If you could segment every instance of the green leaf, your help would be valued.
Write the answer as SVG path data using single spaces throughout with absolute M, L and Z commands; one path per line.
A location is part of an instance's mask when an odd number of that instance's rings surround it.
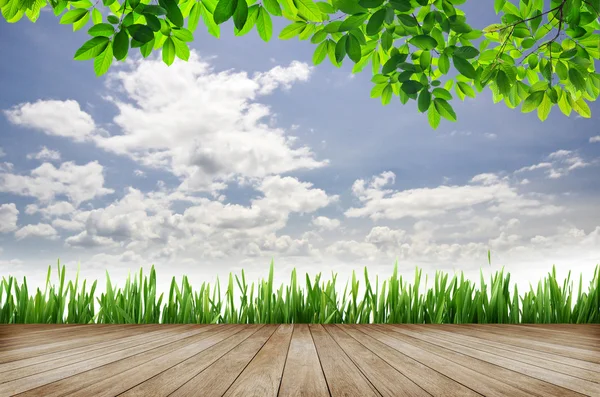
M 537 91 L 533 92 L 527 97 L 523 103 L 521 110 L 524 113 L 528 113 L 538 108 L 544 98 L 544 91 Z
M 147 43 L 146 43 L 140 47 L 140 52 L 143 57 L 146 58 L 149 56 L 153 49 L 155 42 L 155 40 L 154 39 Z
M 346 41 L 348 36 L 344 35 L 337 43 L 335 47 L 335 58 L 336 62 L 341 63 L 343 59 L 346 55 Z
M 410 0 L 390 0 L 390 4 L 393 8 L 395 10 L 402 12 L 410 12 L 413 8 L 413 7 Z
M 364 24 L 369 16 L 368 12 L 363 14 L 359 14 L 350 16 L 343 21 L 338 30 L 339 32 L 343 32 L 351 30 L 359 27 Z
M 92 21 L 94 25 L 98 25 L 98 24 L 102 23 L 102 15 L 98 9 L 94 8 L 92 12 Z
M 503 70 L 499 70 L 497 74 L 496 73 L 496 77 L 495 81 L 501 94 L 505 96 L 508 96 L 511 89 L 511 84 L 509 79 L 505 72 Z
M 571 82 L 575 87 L 577 89 L 581 91 L 585 91 L 586 85 L 585 79 L 584 78 L 582 74 L 575 68 L 570 68 L 568 73 L 569 79 Z
M 433 129 L 437 129 L 440 123 L 441 119 L 440 115 L 437 110 L 435 106 L 430 106 L 429 110 L 428 111 L 428 120 L 430 125 Z
M 449 91 L 443 88 L 435 88 L 432 93 L 436 98 L 439 98 L 447 100 L 452 100 L 453 97 Z
M 549 115 L 552 107 L 553 105 L 551 101 L 548 96 L 544 94 L 541 102 L 537 109 L 538 117 L 541 121 L 545 121 Z
M 237 5 L 233 17 L 234 25 L 239 31 L 243 28 L 247 20 L 248 16 L 248 6 L 246 0 L 237 0 Z
M 143 9 L 143 14 L 147 15 L 148 14 L 157 16 L 162 15 L 166 15 L 168 11 L 164 8 L 160 6 L 152 4 L 146 4 Z
M 360 43 L 356 37 L 350 34 L 348 34 L 346 42 L 346 51 L 349 57 L 352 61 L 356 63 L 361 60 L 361 47 Z
M 560 92 L 558 104 L 559 108 L 563 114 L 564 114 L 568 117 L 570 116 L 572 109 L 568 95 L 571 95 L 567 92 L 563 91 Z
M 84 9 L 80 9 L 76 8 L 69 11 L 64 14 L 61 18 L 59 23 L 62 24 L 72 24 L 80 20 L 85 17 L 88 13 L 88 10 Z
M 290 39 L 298 35 L 304 30 L 307 25 L 306 22 L 298 21 L 297 21 L 283 28 L 279 35 L 279 38 L 285 40 Z
M 104 75 L 109 69 L 113 61 L 113 54 L 112 45 L 107 45 L 104 51 L 94 58 L 94 70 L 96 75 L 99 76 Z
M 327 32 L 323 30 L 318 30 L 311 38 L 311 43 L 316 44 L 323 42 L 326 38 L 327 38 L 328 34 Z
M 192 42 L 194 39 L 192 32 L 190 30 L 183 28 L 179 29 L 173 29 L 172 31 L 172 35 L 178 39 L 185 42 Z
M 381 97 L 381 101 L 383 105 L 386 105 L 390 103 L 391 99 L 393 93 L 392 88 L 390 84 L 387 84 L 383 90 Z
M 221 37 L 220 36 L 220 29 L 219 25 L 215 23 L 213 15 L 203 2 L 200 2 L 200 12 L 203 21 L 207 28 L 208 33 L 217 38 Z M 256 20 L 257 10 L 257 5 L 249 8 L 249 14 L 247 23 L 241 31 L 234 34 L 241 35 L 245 34 L 251 30 Z
M 537 67 L 538 63 L 538 57 L 536 54 L 532 54 L 528 56 L 527 61 L 531 69 L 535 69 Z
M 318 6 L 311 0 L 293 0 L 294 4 L 298 10 L 299 13 L 310 21 L 315 22 L 322 22 L 322 14 Z
M 313 55 L 313 64 L 316 65 L 320 64 L 324 60 L 327 55 L 328 43 L 328 41 L 323 41 L 317 46 Z
M 175 45 L 172 38 L 168 37 L 163 45 L 162 50 L 162 56 L 163 62 L 169 66 L 174 62 L 175 56 L 176 55 L 175 50 Z
M 129 36 L 125 30 L 121 30 L 115 35 L 113 43 L 113 53 L 116 59 L 120 61 L 126 58 L 128 52 L 129 46 Z
M 445 54 L 443 54 L 439 57 L 438 62 L 438 67 L 441 73 L 446 74 L 448 73 L 450 66 L 449 57 Z
M 174 37 L 173 41 L 175 48 L 175 53 L 177 57 L 185 61 L 189 61 L 190 52 L 189 48 L 186 42 Z
M 81 19 L 73 23 L 73 30 L 74 32 L 79 30 L 85 26 L 89 21 L 90 17 L 90 13 L 88 11 Z
M 428 35 L 418 35 L 413 37 L 413 38 L 409 40 L 409 43 L 421 49 L 426 50 L 430 50 L 435 48 L 438 44 L 436 40 L 432 37 Z
M 365 8 L 377 8 L 384 4 L 384 0 L 359 0 L 359 5 Z
M 436 98 L 433 100 L 434 106 L 435 108 L 440 115 L 441 116 L 451 121 L 456 121 L 456 115 L 452 107 L 446 100 L 440 98 Z
M 272 35 L 272 21 L 270 16 L 264 8 L 259 6 L 256 24 L 259 35 L 264 41 L 269 41 Z M 246 1 L 242 0 L 240 1 Z
M 109 15 L 108 17 L 107 15 L 107 21 L 114 25 L 119 24 L 120 22 L 119 18 L 113 15 Z
M 409 80 L 403 83 L 402 82 L 401 89 L 407 94 L 415 94 L 422 90 L 424 85 L 417 81 L 413 80 Z
M 476 78 L 476 72 L 472 64 L 467 60 L 463 58 L 459 57 L 453 57 L 453 63 L 455 67 L 459 72 L 460 73 L 466 77 L 472 79 Z
M 175 26 L 179 27 L 183 27 L 184 19 L 181 11 L 176 1 L 174 0 L 159 0 L 160 6 L 166 10 L 166 16 Z
M 214 21 L 217 25 L 221 24 L 230 19 L 233 15 L 237 6 L 237 0 L 219 0 L 215 9 L 214 14 Z
M 144 44 L 155 38 L 154 37 L 154 32 L 148 26 L 140 24 L 134 24 L 127 27 L 128 34 L 129 33 L 133 39 L 143 44 Z
M 76 52 L 74 56 L 74 60 L 89 60 L 96 57 L 104 51 L 110 42 L 110 40 L 106 37 L 94 37 L 83 44 Z
M 401 14 L 397 15 L 398 20 L 406 27 L 408 28 L 417 27 L 418 23 L 414 17 L 410 15 L 406 14 Z
M 95 37 L 101 36 L 104 37 L 111 37 L 114 33 L 115 32 L 113 26 L 110 24 L 105 23 L 101 23 L 93 26 L 88 30 L 88 34 Z
M 591 111 L 588 105 L 585 101 L 583 97 L 582 97 L 577 100 L 577 101 L 573 102 L 572 106 L 575 111 L 581 116 L 585 118 L 590 118 L 591 116 Z
M 463 46 L 458 48 L 454 51 L 453 56 L 461 57 L 462 58 L 467 59 L 471 59 L 476 57 L 479 55 L 479 51 L 475 48 L 471 46 Z
M 157 17 L 151 14 L 145 14 L 144 17 L 145 17 L 147 26 L 154 32 L 157 32 L 161 30 L 161 26 L 160 21 Z
M 190 14 L 188 20 L 188 29 L 193 32 L 197 29 L 197 27 L 201 14 L 200 2 L 196 2 L 193 6 L 190 12 Z
M 421 91 L 418 98 L 418 108 L 419 112 L 423 113 L 427 111 L 430 107 L 431 103 L 431 93 L 429 92 L 427 88 L 425 88 L 421 90 Z
M 457 88 L 463 93 L 467 96 L 474 98 L 476 97 L 476 94 L 472 87 L 467 84 L 463 82 L 457 82 Z
M 265 9 L 271 14 L 277 16 L 282 16 L 282 10 L 277 0 L 263 0 L 262 3 Z
M 366 31 L 367 35 L 372 36 L 377 35 L 382 28 L 386 13 L 386 9 L 381 9 L 372 14 L 366 27 Z

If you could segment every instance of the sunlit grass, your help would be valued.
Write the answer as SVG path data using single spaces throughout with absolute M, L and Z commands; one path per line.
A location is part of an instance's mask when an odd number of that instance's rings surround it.
M 30 295 L 25 277 L 20 285 L 13 276 L 3 277 L 0 286 L 0 323 L 293 323 L 600 323 L 600 266 L 596 266 L 592 280 L 586 292 L 580 276 L 578 289 L 575 295 L 570 273 L 561 285 L 557 279 L 555 268 L 526 293 L 519 295 L 516 284 L 511 287 L 510 274 L 500 270 L 490 277 L 488 285 L 482 273 L 478 285 L 460 273 L 450 277 L 448 273 L 436 272 L 432 285 L 428 287 L 428 279 L 422 280 L 422 271 L 417 268 L 411 284 L 398 274 L 397 265 L 391 277 L 382 283 L 376 277 L 373 283 L 366 268 L 361 281 L 354 273 L 343 289 L 339 289 L 336 274 L 324 282 L 319 274 L 311 278 L 307 273 L 304 283 L 293 269 L 289 284 L 276 287 L 273 282 L 273 262 L 267 278 L 249 285 L 243 271 L 239 277 L 230 273 L 225 291 L 217 279 L 216 284 L 203 283 L 195 290 L 184 275 L 179 285 L 173 277 L 168 295 L 158 294 L 156 287 L 156 273 L 153 266 L 149 275 L 144 275 L 142 269 L 134 278 L 128 277 L 122 289 L 113 284 L 107 272 L 105 292 L 95 298 L 96 280 L 90 285 L 77 274 L 74 281 L 65 281 L 65 266 L 57 265 L 58 285 L 51 282 L 51 268 L 48 269 L 45 289 Z

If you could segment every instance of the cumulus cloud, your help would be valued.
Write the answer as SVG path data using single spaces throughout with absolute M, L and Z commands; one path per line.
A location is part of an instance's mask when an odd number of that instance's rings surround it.
M 29 159 L 33 159 L 45 161 L 45 160 L 52 161 L 58 161 L 61 159 L 61 155 L 59 151 L 49 149 L 45 146 L 43 146 L 40 150 L 39 152 L 35 153 L 28 154 L 27 157 Z
M 52 226 L 48 224 L 39 223 L 37 224 L 30 224 L 25 226 L 21 228 L 15 232 L 15 237 L 17 240 L 21 240 L 25 238 L 31 238 L 36 237 L 50 239 L 54 239 L 58 238 L 58 234 L 56 230 Z
M 282 129 L 268 125 L 264 120 L 273 116 L 269 107 L 255 100 L 258 96 L 268 94 L 279 87 L 290 88 L 293 83 L 305 81 L 309 78 L 311 70 L 305 63 L 293 62 L 288 66 L 279 66 L 250 78 L 247 73 L 230 71 L 216 72 L 193 52 L 188 62 L 177 63 L 168 69 L 159 59 L 134 61 L 129 69 L 123 69 L 110 75 L 110 89 L 124 95 L 107 98 L 119 109 L 113 122 L 123 133 L 106 137 L 97 137 L 95 143 L 106 150 L 128 156 L 146 166 L 167 169 L 182 180 L 181 190 L 190 191 L 212 191 L 222 189 L 237 176 L 260 178 L 301 169 L 315 169 L 327 164 L 326 160 L 317 160 L 309 147 L 296 144 L 297 139 Z
M 332 219 L 324 216 L 320 216 L 312 219 L 312 224 L 321 230 L 328 230 L 330 231 L 336 229 L 340 226 L 340 221 L 337 219 Z
M 79 141 L 84 141 L 89 139 L 96 134 L 96 127 L 92 117 L 81 109 L 78 102 L 74 100 L 68 100 L 64 101 L 56 100 L 38 100 L 37 102 L 31 103 L 22 103 L 4 112 L 9 121 L 13 124 L 38 130 L 50 135 L 66 137 Z
M 14 203 L 9 203 L 0 205 L 0 233 L 4 233 L 11 232 L 17 229 L 17 223 L 19 211 Z
M 590 137 L 589 142 L 592 143 L 596 143 L 600 142 L 600 135 L 596 135 L 598 136 Z
M 550 179 L 557 179 L 567 175 L 571 172 L 577 169 L 587 167 L 591 165 L 591 163 L 584 160 L 577 152 L 568 150 L 558 150 L 547 156 L 546 161 L 529 166 L 523 167 L 515 171 L 515 174 L 526 172 L 531 172 L 542 169 L 545 169 L 546 177 Z
M 4 192 L 24 196 L 33 197 L 42 202 L 48 203 L 59 196 L 66 196 L 76 207 L 83 202 L 98 197 L 113 193 L 113 190 L 104 187 L 103 167 L 96 160 L 83 165 L 77 165 L 73 162 L 62 163 L 58 168 L 49 163 L 44 163 L 31 171 L 29 175 L 21 175 L 6 171 L 0 170 L 0 192 Z
M 395 175 L 390 172 L 385 172 L 380 175 L 372 177 L 369 182 L 362 179 L 355 181 L 352 190 L 354 195 L 360 202 L 362 206 L 350 208 L 345 212 L 346 216 L 351 218 L 368 217 L 374 220 L 386 219 L 395 220 L 405 218 L 429 218 L 443 215 L 453 211 L 463 210 L 479 205 L 486 205 L 490 211 L 505 213 L 525 212 L 531 215 L 545 215 L 560 212 L 562 208 L 543 202 L 538 199 L 528 197 L 518 192 L 517 188 L 509 183 L 506 177 L 502 178 L 494 174 L 480 174 L 471 179 L 470 184 L 459 186 L 451 186 L 443 185 L 433 188 L 422 188 L 399 191 L 384 188 L 394 183 Z

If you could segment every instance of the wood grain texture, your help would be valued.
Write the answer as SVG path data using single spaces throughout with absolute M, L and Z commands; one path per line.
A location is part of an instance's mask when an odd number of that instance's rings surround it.
M 170 397 L 193 397 L 197 396 L 210 397 L 221 397 L 233 383 L 239 375 L 250 362 L 269 339 L 278 326 L 274 325 L 266 325 L 217 361 L 174 392 Z
M 43 397 L 71 396 L 216 397 L 328 397 L 414 396 L 419 397 L 531 396 L 538 397 L 600 397 L 600 325 L 507 325 L 503 324 L 467 325 L 201 325 L 53 325 L 0 325 L 0 396 Z
M 312 335 L 329 388 L 330 392 L 333 397 L 343 396 L 348 397 L 360 397 L 381 396 L 367 379 L 329 334 L 325 330 L 322 325 L 309 325 Z
M 308 325 L 304 324 L 300 324 L 295 326 L 287 357 L 284 373 L 279 392 L 279 396 L 292 397 L 325 397 L 330 395 L 328 389 L 327 385 Z
M 280 325 L 271 337 L 231 386 L 224 395 L 228 397 L 273 397 L 277 396 L 282 376 L 293 329 L 293 325 Z
M 390 397 L 399 396 L 405 396 L 418 397 L 431 396 L 425 391 L 374 353 L 350 336 L 337 326 L 333 325 L 324 326 L 326 330 L 354 363 L 374 386 L 381 395 Z

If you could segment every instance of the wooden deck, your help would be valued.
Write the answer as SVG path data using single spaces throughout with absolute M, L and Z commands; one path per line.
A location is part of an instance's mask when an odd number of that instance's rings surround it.
M 355 396 L 359 397 L 380 396 L 600 396 L 600 325 L 522 325 L 204 325 L 0 325 L 0 396 L 175 396 L 261 396 Z

